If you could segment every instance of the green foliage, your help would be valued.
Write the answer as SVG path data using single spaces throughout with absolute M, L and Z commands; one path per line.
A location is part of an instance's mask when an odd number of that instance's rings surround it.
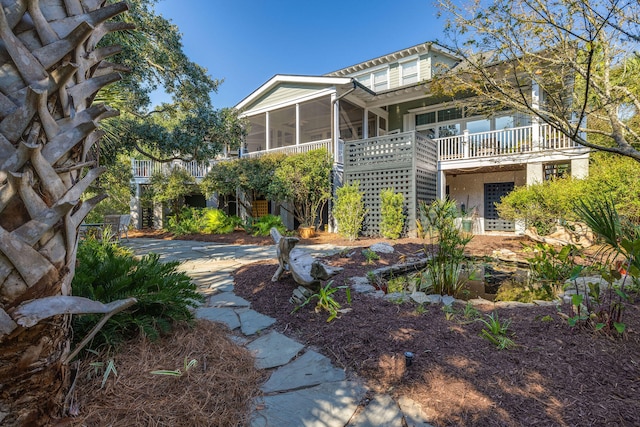
M 130 183 L 132 176 L 131 162 L 129 156 L 124 155 L 120 155 L 116 161 L 96 180 L 82 196 L 85 201 L 97 195 L 106 193 L 108 197 L 97 205 L 89 214 L 84 221 L 90 223 L 99 223 L 103 222 L 104 215 L 111 214 L 127 214 L 130 210 L 130 201 L 132 193 Z
M 628 287 L 640 278 L 640 227 L 619 215 L 612 199 L 589 198 L 580 201 L 575 208 L 578 215 L 605 243 L 601 252 L 601 261 L 592 266 L 607 283 L 604 288 L 598 283 L 588 283 L 582 286 L 577 283 L 577 273 L 572 278 L 573 286 L 575 293 L 572 297 L 572 316 L 567 319 L 571 326 L 585 324 L 608 333 L 617 332 L 620 336 L 627 329 L 623 319 L 624 305 L 629 303 Z
M 174 233 L 175 235 L 196 234 L 200 233 L 206 228 L 207 222 L 205 212 L 205 210 L 198 208 L 194 208 L 184 207 L 176 214 L 169 216 L 165 227 L 167 231 Z
M 293 205 L 294 215 L 302 227 L 317 227 L 317 221 L 320 211 L 331 198 L 331 163 L 326 149 L 319 149 L 305 153 L 287 156 L 276 169 L 271 183 L 269 187 L 269 193 L 272 199 L 283 202 L 288 202 Z
M 315 312 L 317 313 L 323 310 L 329 312 L 329 318 L 325 321 L 330 322 L 335 319 L 338 315 L 341 305 L 334 299 L 333 294 L 337 292 L 340 289 L 345 289 L 347 297 L 347 301 L 350 305 L 351 299 L 350 288 L 346 286 L 333 287 L 333 281 L 329 281 L 324 287 L 320 287 L 318 292 L 310 296 L 300 305 L 295 308 L 292 312 L 292 314 L 312 301 L 317 298 L 317 302 L 315 308 Z
M 381 258 L 380 257 L 376 252 L 372 250 L 367 248 L 362 250 L 362 253 L 365 258 L 367 264 L 373 264 L 373 262 L 378 260 Z
M 138 301 L 136 305 L 111 317 L 94 339 L 90 346 L 95 349 L 103 345 L 112 346 L 141 333 L 152 339 L 170 330 L 173 323 L 179 321 L 190 321 L 194 318 L 190 309 L 203 299 L 187 275 L 177 271 L 178 262 L 160 263 L 158 254 L 150 254 L 138 259 L 129 251 L 112 242 L 104 240 L 87 239 L 80 242 L 78 248 L 76 273 L 72 283 L 74 295 L 84 297 L 105 303 L 134 296 Z M 74 339 L 79 342 L 100 320 L 101 315 L 82 315 L 73 317 Z
M 383 238 L 396 239 L 400 237 L 403 229 L 406 216 L 404 213 L 404 197 L 402 193 L 395 193 L 392 188 L 387 188 L 380 191 L 381 207 L 381 212 L 380 233 Z
M 509 320 L 505 321 L 500 321 L 496 312 L 487 315 L 487 319 L 477 319 L 485 325 L 481 332 L 481 336 L 496 346 L 499 350 L 508 349 L 515 347 L 515 342 L 506 336 L 511 322 Z
M 269 214 L 268 214 L 261 217 L 256 221 L 253 222 L 252 229 L 252 234 L 255 236 L 269 236 L 271 228 L 275 227 L 282 234 L 286 232 L 286 228 L 283 223 L 281 217 Z
M 576 258 L 582 254 L 579 248 L 574 245 L 567 245 L 558 250 L 554 246 L 544 243 L 537 243 L 534 245 L 524 245 L 525 250 L 533 253 L 533 257 L 527 258 L 531 275 L 531 280 L 540 286 L 540 288 L 543 292 L 543 299 L 549 300 L 553 298 L 561 285 L 572 276 L 576 268 Z
M 230 108 L 214 109 L 211 104 L 210 92 L 216 91 L 221 81 L 212 79 L 204 68 L 189 60 L 183 50 L 180 31 L 177 26 L 155 12 L 154 7 L 157 0 L 138 0 L 128 2 L 129 12 L 118 16 L 113 19 L 135 25 L 135 31 L 110 31 L 99 44 L 106 46 L 113 45 L 122 47 L 122 51 L 115 56 L 113 61 L 128 68 L 129 72 L 122 74 L 122 80 L 108 86 L 97 94 L 96 102 L 104 102 L 120 111 L 120 116 L 103 121 L 101 126 L 107 132 L 101 143 L 101 163 L 112 164 L 117 154 L 136 150 L 150 158 L 165 159 L 178 157 L 189 160 L 208 160 L 214 158 L 226 147 L 233 149 L 238 147 L 245 133 L 245 120 L 239 117 L 239 112 Z M 147 109 L 151 103 L 150 93 L 159 90 L 171 96 L 171 103 L 166 103 L 151 112 Z
M 611 199 L 620 215 L 636 222 L 640 222 L 640 164 L 632 159 L 604 153 L 592 153 L 589 174 L 587 178 L 580 180 L 565 178 L 553 180 L 516 189 L 503 198 L 498 206 L 499 213 L 502 218 L 510 220 L 525 220 L 527 226 L 535 226 L 540 235 L 550 234 L 556 224 L 566 221 L 574 221 L 579 219 L 574 207 L 583 195 L 588 194 L 595 200 Z
M 464 235 L 454 223 L 458 213 L 455 202 L 448 200 L 435 200 L 429 205 L 423 202 L 420 205 L 420 227 L 429 238 L 429 244 L 425 245 L 424 249 L 428 259 L 427 265 L 425 269 L 425 280 L 422 285 L 426 290 L 436 294 L 457 296 L 467 281 L 462 273 L 468 263 L 464 253 L 465 247 L 472 240 L 473 235 Z
M 223 195 L 234 195 L 238 190 L 246 197 L 239 197 L 238 200 L 250 217 L 256 217 L 251 208 L 257 199 L 263 196 L 269 199 L 273 199 L 269 193 L 269 185 L 273 181 L 275 172 L 281 162 L 285 159 L 287 155 L 281 154 L 268 154 L 254 158 L 242 158 L 235 160 L 215 163 L 200 184 L 203 192 L 209 197 L 215 193 L 219 193 Z
M 154 173 L 150 179 L 153 201 L 160 203 L 169 203 L 172 213 L 179 216 L 181 207 L 184 205 L 185 196 L 198 192 L 199 190 L 194 177 L 186 170 L 180 167 L 175 167 L 166 172 L 162 171 Z
M 231 217 L 221 210 L 217 209 L 207 209 L 204 214 L 204 222 L 205 220 L 204 232 L 212 234 L 227 234 L 233 232 L 237 226 L 241 224 L 241 219 L 237 217 Z
M 344 185 L 336 190 L 336 197 L 334 200 L 333 215 L 338 224 L 338 231 L 340 235 L 350 240 L 356 240 L 362 228 L 362 225 L 367 212 L 363 199 L 363 195 L 359 189 L 360 181 L 354 181 L 353 183 Z

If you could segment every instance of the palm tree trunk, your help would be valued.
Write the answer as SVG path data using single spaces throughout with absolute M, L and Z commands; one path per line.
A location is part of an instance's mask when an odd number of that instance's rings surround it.
M 116 66 L 103 60 L 119 50 L 112 47 L 95 47 L 106 33 L 130 27 L 122 22 L 107 22 L 127 9 L 126 3 L 104 4 L 102 0 L 0 0 L 0 170 L 0 425 L 43 425 L 62 412 L 69 374 L 65 360 L 69 352 L 70 312 L 81 312 L 82 301 L 72 299 L 70 285 L 75 269 L 78 226 L 102 196 L 82 203 L 79 196 L 102 171 L 94 160 L 101 132 L 97 128 L 99 120 L 118 114 L 104 105 L 92 105 L 94 95 L 100 88 L 120 78 Z

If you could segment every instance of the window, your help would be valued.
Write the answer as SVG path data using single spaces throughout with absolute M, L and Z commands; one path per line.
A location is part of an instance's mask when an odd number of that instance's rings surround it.
M 419 79 L 418 73 L 419 69 L 418 64 L 418 59 L 406 62 L 400 64 L 400 84 L 401 86 L 419 82 L 418 81 Z
M 379 69 L 376 71 L 372 71 L 356 76 L 355 77 L 358 82 L 365 86 L 374 91 L 380 91 L 388 89 L 388 67 L 383 69 Z
M 388 73 L 387 68 L 373 73 L 373 90 L 376 92 L 388 89 Z
M 416 115 L 416 126 L 431 124 L 436 122 L 436 112 L 435 111 Z
M 463 113 L 462 109 L 453 107 L 437 111 L 438 118 L 438 122 L 442 122 L 451 120 L 460 119 L 463 117 Z
M 568 177 L 570 174 L 570 163 L 554 163 L 550 164 L 545 164 L 544 169 L 545 181 L 561 178 Z

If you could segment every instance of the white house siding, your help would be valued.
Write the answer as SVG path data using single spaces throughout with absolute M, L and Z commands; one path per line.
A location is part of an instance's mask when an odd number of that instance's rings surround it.
M 398 63 L 391 63 L 389 69 L 389 89 L 393 89 L 398 87 L 400 84 L 399 85 L 400 72 L 400 68 Z
M 268 92 L 253 103 L 246 109 L 257 110 L 287 102 L 296 99 L 311 96 L 318 91 L 327 89 L 325 87 L 321 87 L 310 85 L 288 84 L 282 84 Z
M 423 55 L 419 57 L 419 75 L 420 81 L 430 80 L 432 76 L 431 61 L 431 57 Z

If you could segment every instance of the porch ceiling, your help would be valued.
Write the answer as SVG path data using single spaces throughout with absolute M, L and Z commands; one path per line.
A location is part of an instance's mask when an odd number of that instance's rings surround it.
M 463 168 L 453 169 L 448 169 L 445 171 L 445 175 L 463 175 L 467 174 L 488 173 L 525 170 L 526 165 L 520 164 L 507 164 L 503 165 L 497 165 L 478 167 Z

